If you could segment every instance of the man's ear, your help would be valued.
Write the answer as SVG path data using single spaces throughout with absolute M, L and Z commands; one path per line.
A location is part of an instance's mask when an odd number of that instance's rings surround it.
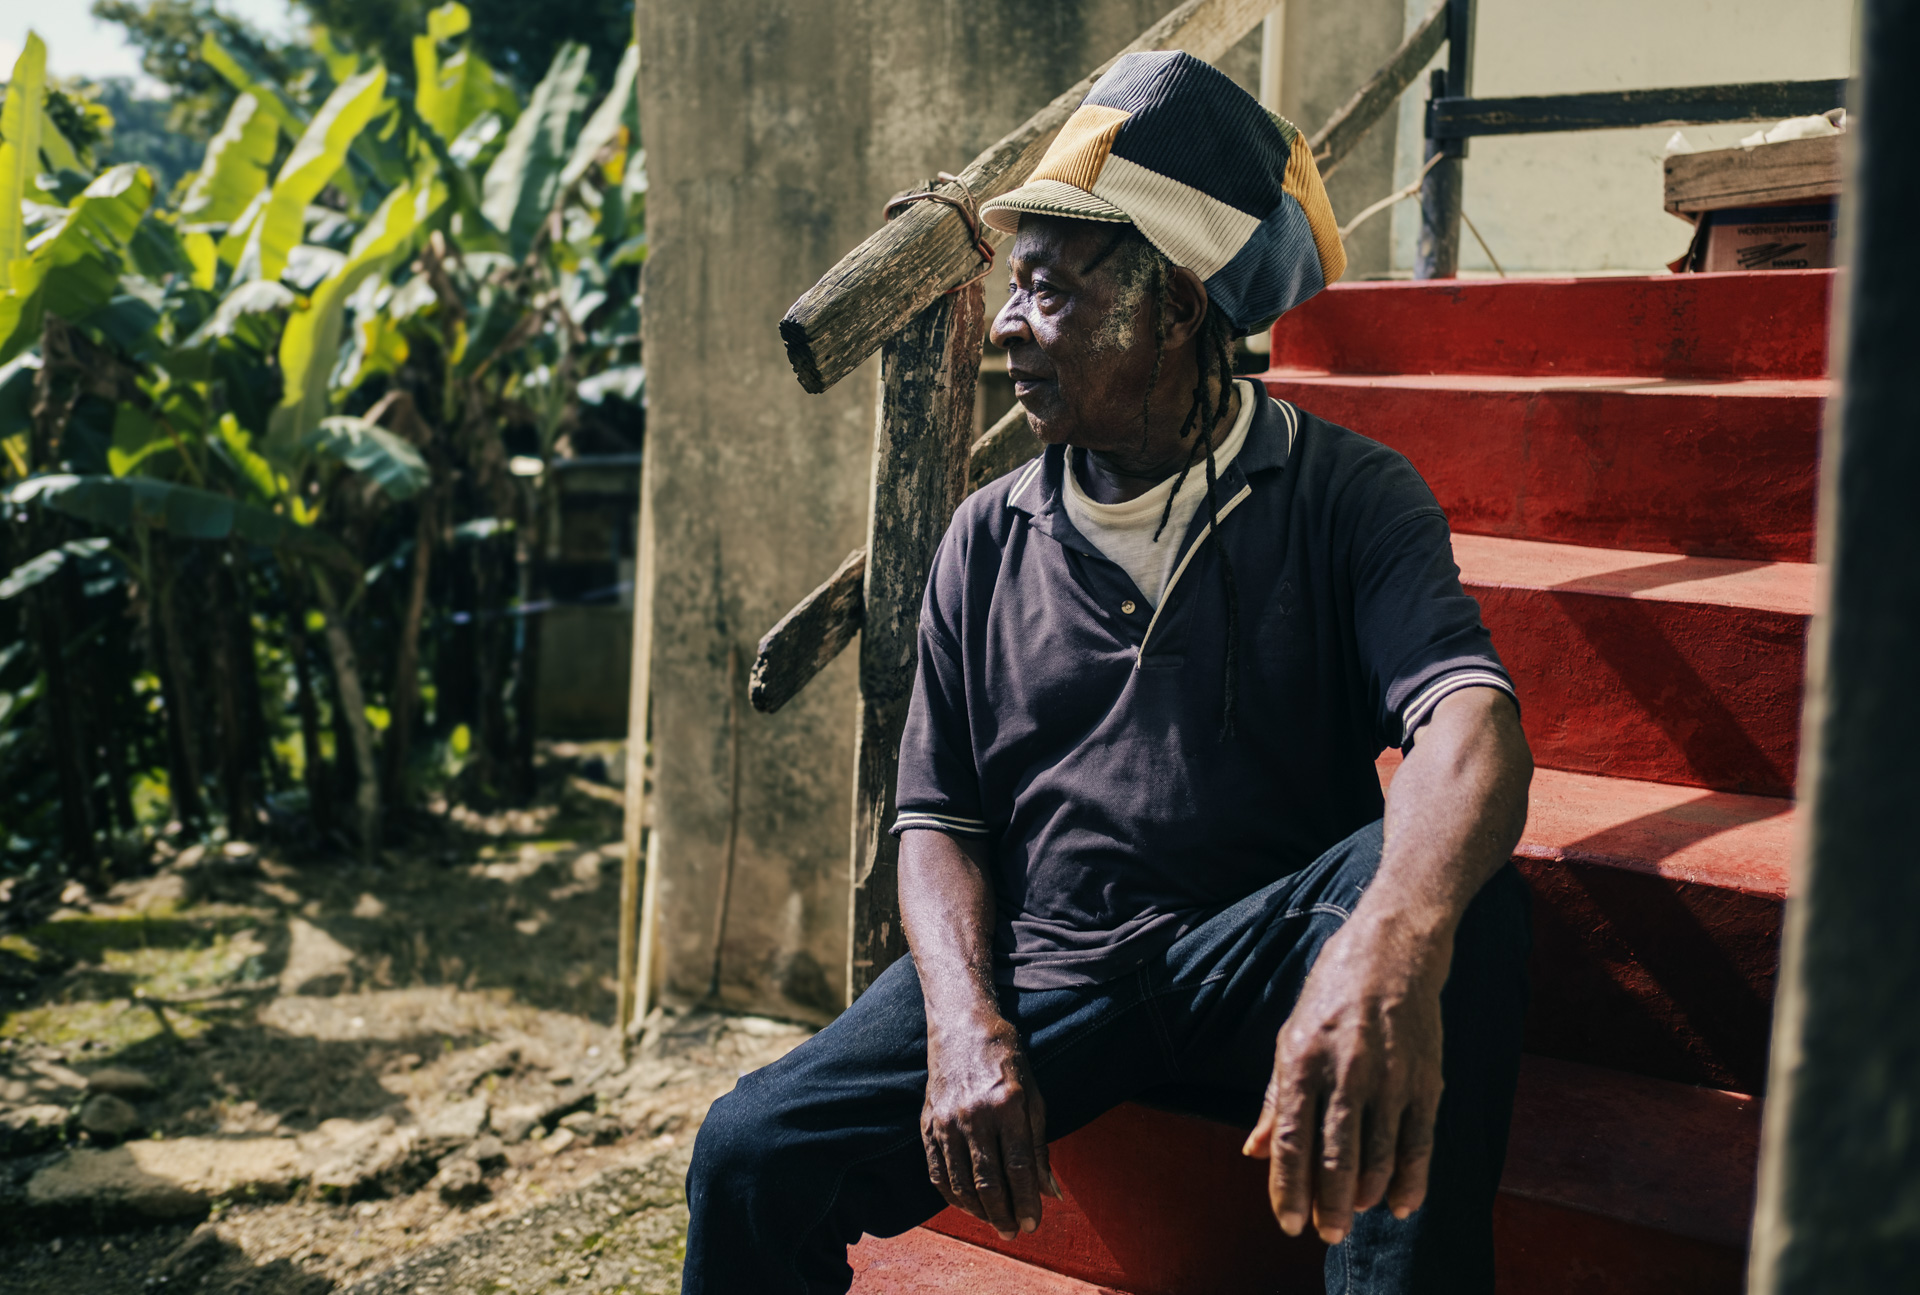
M 1207 313 L 1209 301 L 1208 292 L 1199 277 L 1190 270 L 1182 267 L 1171 267 L 1168 274 L 1166 296 L 1162 303 L 1162 316 L 1166 324 L 1166 338 L 1168 346 L 1175 349 L 1185 345 L 1198 333 Z

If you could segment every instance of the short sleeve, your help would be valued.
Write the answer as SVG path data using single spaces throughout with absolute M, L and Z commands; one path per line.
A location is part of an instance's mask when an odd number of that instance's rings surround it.
M 1409 746 L 1417 730 L 1449 693 L 1470 687 L 1492 687 L 1514 697 L 1514 687 L 1481 620 L 1478 602 L 1462 588 L 1445 517 L 1417 476 L 1413 482 L 1426 502 L 1393 518 L 1358 546 L 1355 576 L 1355 621 L 1361 656 L 1372 677 L 1381 746 Z
M 981 810 L 978 775 L 972 747 L 964 653 L 956 627 L 962 623 L 967 586 L 966 546 L 958 524 L 949 531 L 937 552 L 922 605 L 918 638 L 918 662 L 900 749 L 896 791 L 897 814 L 891 833 L 920 828 L 964 836 L 986 836 L 990 832 Z

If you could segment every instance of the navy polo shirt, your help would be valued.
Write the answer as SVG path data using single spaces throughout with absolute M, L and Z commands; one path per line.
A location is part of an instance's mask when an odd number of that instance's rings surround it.
M 1156 607 L 1067 520 L 1062 446 L 978 491 L 961 505 L 936 555 L 921 611 L 918 672 L 902 741 L 894 832 L 921 828 L 988 840 L 996 908 L 995 955 L 998 979 L 1029 989 L 1094 984 L 1123 973 L 1209 916 L 1311 861 L 1384 812 L 1374 761 L 1387 745 L 1404 745 L 1445 694 L 1468 685 L 1513 689 L 1453 560 L 1446 518 L 1430 491 L 1402 454 L 1260 393 L 1245 445 L 1218 482 L 1221 531 L 1239 597 L 1237 735 L 1223 739 L 1226 614 L 1220 565 L 1203 505 L 1183 541 L 1183 556 Z

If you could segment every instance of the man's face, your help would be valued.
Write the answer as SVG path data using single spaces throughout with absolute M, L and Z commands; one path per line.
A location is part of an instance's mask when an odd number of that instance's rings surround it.
M 1143 433 L 1143 402 L 1156 348 L 1149 295 L 1142 285 L 1125 283 L 1113 272 L 1127 257 L 1107 255 L 1130 227 L 1115 224 L 1030 217 L 1023 218 L 1007 259 L 1012 278 L 1009 299 L 992 324 L 991 339 L 1008 352 L 1008 370 L 1035 433 L 1048 444 L 1064 442 L 1086 450 L 1128 452 L 1140 446 Z

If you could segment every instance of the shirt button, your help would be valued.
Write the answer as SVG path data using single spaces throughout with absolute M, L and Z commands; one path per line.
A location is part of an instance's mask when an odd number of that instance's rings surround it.
M 1126 600 L 1121 603 L 1120 608 L 1123 614 L 1132 615 L 1136 610 L 1136 603 L 1132 600 Z

